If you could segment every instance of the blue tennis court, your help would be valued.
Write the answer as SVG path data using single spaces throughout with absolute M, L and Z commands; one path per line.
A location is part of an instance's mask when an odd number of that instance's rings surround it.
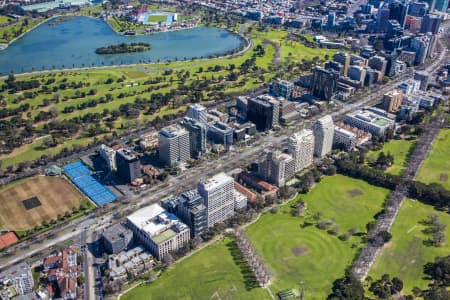
M 91 176 L 89 168 L 81 162 L 79 161 L 67 165 L 63 167 L 64 172 L 68 175 L 74 184 L 85 194 L 93 201 L 100 206 L 113 201 L 118 197 L 108 189 Z

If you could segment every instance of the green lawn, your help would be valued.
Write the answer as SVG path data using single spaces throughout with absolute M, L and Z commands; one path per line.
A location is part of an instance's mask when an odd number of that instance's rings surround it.
M 424 162 L 421 168 L 417 177 L 417 180 L 426 183 L 430 183 L 434 182 L 442 184 L 445 188 L 450 189 L 450 184 L 449 180 L 450 172 L 450 129 L 442 129 L 433 144 L 430 152 L 427 158 Z
M 186 299 L 262 299 L 271 299 L 266 291 L 259 287 L 253 288 L 247 287 L 244 282 L 244 276 L 242 270 L 246 268 L 240 263 L 236 265 L 235 258 L 231 255 L 235 250 L 231 239 L 226 238 L 200 251 L 192 256 L 177 264 L 171 269 L 165 272 L 154 282 L 148 285 L 137 287 L 126 294 L 120 299 L 127 300 L 148 300 L 155 299 L 159 300 Z
M 389 153 L 394 156 L 394 163 L 391 167 L 386 170 L 386 172 L 395 175 L 399 175 L 405 167 L 405 162 L 408 152 L 414 141 L 402 140 L 392 140 L 386 143 L 385 143 L 382 149 L 377 151 L 372 151 L 368 153 L 368 157 L 372 158 L 376 160 L 380 152 L 384 152 L 385 154 Z
M 303 217 L 293 217 L 290 213 L 290 204 L 284 205 L 277 214 L 268 213 L 262 216 L 260 220 L 249 227 L 247 232 L 262 256 L 275 275 L 271 288 L 272 292 L 276 293 L 282 290 L 294 288 L 298 290 L 300 281 L 304 282 L 305 299 L 325 299 L 331 290 L 332 282 L 336 279 L 343 276 L 346 268 L 350 265 L 358 249 L 361 245 L 359 237 L 354 237 L 345 242 L 330 234 L 313 226 L 301 227 L 306 218 L 310 221 L 310 216 L 316 212 L 322 212 L 325 218 L 335 218 L 342 231 L 354 226 L 358 227 L 363 230 L 366 223 L 373 219 L 373 215 L 381 210 L 381 204 L 389 191 L 371 186 L 364 182 L 339 175 L 331 177 L 325 177 L 307 196 L 301 196 L 307 204 L 307 215 Z M 355 193 L 359 189 L 363 194 L 358 196 L 350 197 L 349 192 Z
M 369 273 L 372 278 L 379 279 L 383 274 L 388 273 L 391 277 L 396 276 L 403 280 L 404 284 L 403 292 L 410 295 L 413 287 L 426 288 L 430 281 L 423 279 L 423 265 L 429 262 L 433 262 L 436 256 L 445 256 L 449 254 L 450 250 L 450 245 L 448 241 L 450 238 L 450 216 L 445 213 L 436 211 L 432 207 L 410 199 L 406 199 L 395 221 L 391 230 L 393 237 L 390 243 L 387 244 L 380 254 Z M 418 223 L 431 214 L 438 214 L 441 222 L 447 223 L 447 228 L 446 235 L 447 241 L 442 247 L 432 247 L 424 245 L 423 241 L 429 238 L 421 232 L 425 227 Z
M 148 22 L 158 22 L 156 23 L 162 22 L 166 22 L 167 20 L 167 16 L 165 15 L 150 15 L 148 18 Z

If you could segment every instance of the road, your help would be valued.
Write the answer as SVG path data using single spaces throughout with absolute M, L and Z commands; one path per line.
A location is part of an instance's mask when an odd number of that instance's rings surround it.
M 148 190 L 128 200 L 127 204 L 121 203 L 114 203 L 98 211 L 97 216 L 93 213 L 90 214 L 52 231 L 52 237 L 47 234 L 41 235 L 33 245 L 28 246 L 23 243 L 9 249 L 13 256 L 1 258 L 0 270 L 19 262 L 70 239 L 79 239 L 83 230 L 90 232 L 98 231 L 117 221 L 113 218 L 114 213 L 119 212 L 126 215 L 144 206 L 157 202 L 166 197 L 194 187 L 199 180 L 212 175 L 220 171 L 228 172 L 238 167 L 246 166 L 260 156 L 263 150 L 273 146 L 280 147 L 289 135 L 301 129 L 309 126 L 326 112 L 309 120 L 302 121 L 293 126 L 287 127 L 265 134 L 251 146 L 244 146 L 228 153 L 223 154 L 216 158 L 204 161 L 196 167 L 190 169 L 174 177 L 170 177 L 168 181 L 154 186 Z M 381 100 L 383 94 L 395 87 L 406 78 L 411 77 L 411 72 L 399 76 L 383 86 L 377 86 L 371 91 L 360 91 L 354 98 L 362 97 L 353 103 L 347 103 L 342 107 L 335 109 L 330 114 L 337 120 L 344 114 L 364 106 L 371 105 Z M 430 72 L 436 70 L 446 58 L 448 52 L 446 48 L 427 68 Z M 86 281 L 88 281 L 86 295 L 92 295 L 92 272 L 87 271 Z
M 68 224 L 61 228 L 55 229 L 54 233 L 55 237 L 48 237 L 44 235 L 40 237 L 41 243 L 36 242 L 27 249 L 20 249 L 24 246 L 20 244 L 10 249 L 15 254 L 0 261 L 0 269 L 4 268 L 69 239 L 77 239 L 84 228 L 96 230 L 107 227 L 114 220 L 113 213 L 120 211 L 122 215 L 126 215 L 146 205 L 157 202 L 170 195 L 174 195 L 189 188 L 193 188 L 200 179 L 213 175 L 219 171 L 218 165 L 221 171 L 228 172 L 236 168 L 245 166 L 252 162 L 259 157 L 263 150 L 273 146 L 280 147 L 288 136 L 293 133 L 309 126 L 318 118 L 330 112 L 326 112 L 309 120 L 302 121 L 294 126 L 283 128 L 276 132 L 272 130 L 268 135 L 262 134 L 262 138 L 253 145 L 242 147 L 230 152 L 223 154 L 217 158 L 208 160 L 203 162 L 196 167 L 190 169 L 176 176 L 169 178 L 168 182 L 156 185 L 139 195 L 129 200 L 130 203 L 126 205 L 119 203 L 112 204 L 106 208 L 103 215 L 96 216 L 92 214 L 83 217 Z M 395 87 L 405 78 L 410 75 L 404 74 L 381 87 L 376 87 L 376 91 L 370 92 L 365 91 L 364 97 L 355 102 L 335 110 L 330 114 L 335 118 L 364 106 L 372 104 L 379 101 L 384 93 Z M 360 97 L 357 93 L 356 97 Z

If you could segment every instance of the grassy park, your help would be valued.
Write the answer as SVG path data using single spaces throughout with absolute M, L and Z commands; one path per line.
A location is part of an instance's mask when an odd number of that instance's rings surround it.
M 148 20 L 148 22 L 152 22 L 153 24 L 153 22 L 157 23 L 162 22 L 166 22 L 167 20 L 167 16 L 165 15 L 159 15 L 155 14 L 153 15 L 149 15 Z
M 405 167 L 406 159 L 408 153 L 410 148 L 415 141 L 399 139 L 401 140 L 392 140 L 384 144 L 383 148 L 380 150 L 368 152 L 368 159 L 372 159 L 375 160 L 382 151 L 386 154 L 389 153 L 394 156 L 394 164 L 386 170 L 386 172 L 395 175 L 399 175 Z
M 43 154 L 52 155 L 66 148 L 70 148 L 76 145 L 86 145 L 96 138 L 101 138 L 114 132 L 119 134 L 148 123 L 157 118 L 161 118 L 184 111 L 193 98 L 193 91 L 200 90 L 195 96 L 200 97 L 203 104 L 208 104 L 222 100 L 227 96 L 257 88 L 271 80 L 274 76 L 272 69 L 276 49 L 270 44 L 265 44 L 263 40 L 272 40 L 280 45 L 280 61 L 295 61 L 299 63 L 305 60 L 324 59 L 326 54 L 332 55 L 333 51 L 321 49 L 310 49 L 300 43 L 286 39 L 286 33 L 280 30 L 255 31 L 251 34 L 256 46 L 261 45 L 265 50 L 263 54 L 257 55 L 254 64 L 248 71 L 242 72 L 241 66 L 252 57 L 255 52 L 251 50 L 242 55 L 234 57 L 223 57 L 162 63 L 143 63 L 137 66 L 66 71 L 50 71 L 28 75 L 16 75 L 16 81 L 38 81 L 40 86 L 15 93 L 5 90 L 0 93 L 0 100 L 3 108 L 11 110 L 18 109 L 25 104 L 30 106 L 23 111 L 1 119 L 9 122 L 13 116 L 20 116 L 23 120 L 31 122 L 38 131 L 51 121 L 73 120 L 77 118 L 83 119 L 83 130 L 74 136 L 63 136 L 56 147 L 48 148 L 42 146 L 43 140 L 36 139 L 32 142 L 15 148 L 13 152 L 0 155 L 4 168 L 29 160 L 40 158 Z M 165 97 L 183 88 L 186 91 L 172 97 L 166 106 L 159 101 L 143 105 L 136 105 L 136 101 L 146 100 L 155 94 Z M 134 105 L 139 111 L 139 116 L 128 116 L 126 111 L 116 112 L 125 105 Z M 60 66 L 56 65 L 51 68 L 67 68 L 90 67 L 85 65 Z M 289 76 L 290 72 L 298 75 L 299 69 L 294 69 L 289 72 L 285 72 L 283 76 Z M 209 81 L 207 87 L 203 89 L 196 87 L 205 81 Z M 51 117 L 43 120 L 36 117 L 51 113 Z M 86 134 L 90 129 L 95 130 L 96 134 Z M 87 115 L 95 118 L 95 121 L 85 119 Z M 41 66 L 35 66 L 35 70 L 40 70 Z M 227 78 L 233 73 L 235 78 Z M 45 134 L 37 136 L 42 139 Z M 108 66 L 108 60 L 103 63 Z
M 147 300 L 156 299 L 160 300 L 169 299 L 213 299 L 270 299 L 269 294 L 263 288 L 255 287 L 250 283 L 246 282 L 249 274 L 245 263 L 242 262 L 242 258 L 236 252 L 235 245 L 231 239 L 226 238 L 196 253 L 177 264 L 171 269 L 165 272 L 153 283 L 135 288 L 120 298 L 123 300 Z
M 416 286 L 424 290 L 431 281 L 424 279 L 423 269 L 424 263 L 433 262 L 436 256 L 446 256 L 450 252 L 450 248 L 448 240 L 450 237 L 450 216 L 443 212 L 436 211 L 432 207 L 410 199 L 406 199 L 395 221 L 391 230 L 393 237 L 391 241 L 385 246 L 371 270 L 368 274 L 374 279 L 379 279 L 382 275 L 386 273 L 390 275 L 399 277 L 404 283 L 403 293 L 411 294 L 411 290 Z M 441 222 L 447 224 L 446 234 L 447 242 L 443 245 L 439 247 L 428 246 L 423 243 L 429 238 L 422 231 L 425 227 L 419 222 L 432 214 L 437 214 Z
M 434 182 L 442 185 L 446 188 L 450 190 L 450 183 L 449 179 L 450 173 L 450 129 L 441 129 L 439 134 L 433 143 L 432 148 L 422 166 L 416 179 L 425 183 L 430 183 Z
M 249 227 L 247 232 L 265 261 L 274 273 L 274 280 L 270 288 L 274 293 L 288 289 L 299 289 L 299 284 L 302 280 L 306 299 L 325 299 L 330 292 L 332 283 L 336 278 L 343 276 L 345 270 L 351 263 L 361 243 L 359 237 L 353 237 L 346 241 L 342 241 L 338 237 L 318 228 L 313 225 L 301 228 L 304 222 L 310 220 L 312 215 L 318 212 L 322 213 L 322 219 L 334 218 L 341 232 L 355 226 L 365 232 L 365 226 L 381 208 L 383 201 L 388 194 L 387 190 L 369 185 L 362 181 L 339 175 L 331 177 L 325 177 L 306 196 L 300 196 L 306 204 L 306 216 L 297 217 L 291 216 L 291 204 L 284 205 L 277 214 L 269 213 L 262 216 L 260 220 Z

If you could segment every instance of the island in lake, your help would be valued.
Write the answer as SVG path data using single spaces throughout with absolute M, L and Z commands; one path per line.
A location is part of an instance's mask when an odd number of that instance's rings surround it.
M 106 54 L 118 54 L 127 53 L 142 52 L 150 50 L 150 45 L 146 43 L 140 42 L 138 43 L 133 43 L 129 44 L 123 43 L 115 45 L 109 45 L 111 46 L 97 48 L 94 52 L 101 55 Z

